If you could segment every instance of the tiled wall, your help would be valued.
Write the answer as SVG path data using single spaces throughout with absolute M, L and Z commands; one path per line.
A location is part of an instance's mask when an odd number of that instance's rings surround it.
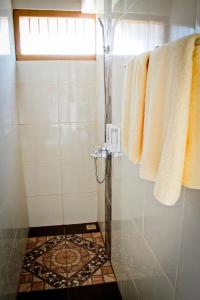
M 93 160 L 88 157 L 96 142 L 96 129 L 98 125 L 96 114 L 97 107 L 96 96 L 96 61 L 65 61 L 35 62 L 17 62 L 17 93 L 22 146 L 22 153 L 30 226 L 39 226 L 91 222 L 97 220 L 97 199 Z
M 112 261 L 122 295 L 125 300 L 141 299 L 146 300 L 200 300 L 199 281 L 200 283 L 199 242 L 200 214 L 199 206 L 200 192 L 183 188 L 181 196 L 176 205 L 169 207 L 160 204 L 153 196 L 153 184 L 140 178 L 137 166 L 132 165 L 125 156 L 113 159 L 112 200 Z M 146 19 L 158 17 L 165 25 L 165 32 L 164 39 L 160 43 L 176 39 L 199 30 L 199 13 L 200 1 L 175 0 L 151 1 L 139 0 L 141 1 L 112 1 L 112 8 L 113 24 L 118 17 L 118 26 L 126 19 L 136 19 L 139 15 Z M 128 59 L 127 53 L 116 51 L 113 56 L 112 75 L 112 122 L 119 124 L 121 120 L 121 115 L 124 69 L 123 65 Z M 154 47 L 158 41 L 156 32 L 149 30 L 147 37 L 148 41 L 147 45 Z M 130 38 L 129 27 L 125 25 L 124 37 Z M 114 42 L 114 49 L 116 44 L 124 46 L 121 39 Z M 130 44 L 127 39 L 127 49 Z
M 12 9 L 10 0 L 0 1 L 0 18 L 4 17 L 5 22 L 8 22 L 8 39 L 10 46 L 4 52 L 2 43 L 7 41 L 1 38 L 0 55 L 0 299 L 15 299 L 20 271 L 23 257 L 28 225 L 23 179 L 19 140 L 18 133 L 18 124 L 16 104 L 15 71 L 15 58 L 13 38 L 12 17 Z

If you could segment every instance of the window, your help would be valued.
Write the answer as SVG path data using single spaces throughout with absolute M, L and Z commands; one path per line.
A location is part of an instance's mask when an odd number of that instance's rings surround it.
M 79 12 L 51 11 L 46 11 L 42 10 L 38 11 L 32 10 L 14 10 L 15 41 L 16 45 L 16 52 L 17 60 L 41 60 L 60 59 L 95 60 L 95 15 L 91 14 L 83 14 Z

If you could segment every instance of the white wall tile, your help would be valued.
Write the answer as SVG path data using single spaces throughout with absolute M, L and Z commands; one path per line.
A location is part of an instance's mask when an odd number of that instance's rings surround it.
M 56 84 L 57 82 L 57 62 L 55 61 L 18 61 L 17 64 L 17 70 L 16 68 L 17 74 L 17 83 L 20 84 Z
M 120 56 L 114 56 L 113 61 L 113 65 L 112 63 L 113 69 L 113 75 L 112 79 L 113 85 L 114 87 L 112 92 L 112 96 L 115 102 L 113 111 L 112 112 L 113 123 L 119 123 L 121 122 L 122 108 L 123 89 L 124 75 L 125 70 L 124 67 L 124 63 L 126 63 L 124 57 Z
M 1 84 L 15 84 L 16 79 L 15 72 L 15 60 L 8 55 L 9 56 L 0 56 L 0 62 L 1 70 L 4 70 L 4 72 L 0 72 L 0 80 Z
M 84 193 L 87 192 L 92 192 L 96 191 L 96 182 L 94 174 L 94 164 L 93 160 L 88 158 L 88 160 L 79 160 L 68 162 L 63 161 L 62 166 L 62 186 L 63 192 L 64 194 L 69 193 L 75 193 L 80 192 Z
M 24 176 L 25 180 L 26 192 L 27 196 L 51 195 L 60 194 L 61 194 L 61 186 L 60 169 L 60 165 L 58 161 L 46 161 L 48 162 L 43 162 L 25 163 L 24 166 Z
M 97 118 L 98 122 L 104 122 L 105 100 L 104 81 L 104 71 L 103 58 L 103 54 L 99 54 L 96 58 L 96 88 L 97 106 Z M 100 51 L 102 51 L 102 45 L 99 46 L 101 47 Z M 101 28 L 100 29 L 101 31 Z
M 59 85 L 59 106 L 60 122 L 91 122 L 96 120 L 96 88 L 94 84 L 70 84 L 66 85 Z
M 63 195 L 64 217 L 64 224 L 71 224 L 82 223 L 95 222 L 97 219 L 97 198 L 96 193 L 74 193 L 72 194 L 65 194 Z
M 41 125 L 27 125 L 21 126 L 21 137 L 22 157 L 24 162 L 43 161 L 59 160 L 59 125 L 51 124 L 45 124 Z
M 61 195 L 49 195 L 47 196 L 28 197 L 27 199 L 28 205 L 29 218 L 30 226 L 35 227 L 33 226 L 37 226 L 59 225 L 63 224 L 62 198 Z
M 88 160 L 88 159 L 93 148 L 96 142 L 96 124 L 94 123 L 89 124 L 77 123 L 73 123 L 69 124 L 61 124 L 60 127 L 60 135 L 61 155 L 61 159 L 67 161 L 71 162 L 75 162 L 78 160 Z
M 12 129 L 13 125 L 16 125 L 18 121 L 17 118 L 17 114 L 16 95 L 16 89 L 15 85 L 11 84 L 1 84 L 0 87 L 0 137 L 5 135 Z
M 19 112 L 20 124 L 27 124 L 50 123 L 58 123 L 58 110 L 57 93 L 57 89 L 56 85 L 48 84 L 50 85 L 34 85 L 18 85 L 17 90 Z
M 1 163 L 0 174 L 0 188 L 1 192 L 0 211 L 5 205 L 7 209 L 7 214 L 3 213 L 8 221 L 9 219 L 10 225 L 8 228 L 22 228 L 26 227 L 28 223 L 27 216 L 25 198 L 25 194 L 23 173 L 21 161 L 21 155 L 19 145 L 19 139 L 17 130 L 13 130 L 10 134 L 6 136 L 0 144 Z
M 96 79 L 96 62 L 94 61 L 64 61 L 58 63 L 58 83 L 95 83 Z

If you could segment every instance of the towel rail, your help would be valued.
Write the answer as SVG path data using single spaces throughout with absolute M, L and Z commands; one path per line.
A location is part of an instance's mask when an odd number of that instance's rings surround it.
M 197 40 L 196 38 L 195 45 L 196 46 L 200 46 L 200 38 L 198 38 Z M 123 67 L 126 68 L 127 64 L 124 64 Z M 160 47 L 158 46 L 154 47 L 156 48 Z

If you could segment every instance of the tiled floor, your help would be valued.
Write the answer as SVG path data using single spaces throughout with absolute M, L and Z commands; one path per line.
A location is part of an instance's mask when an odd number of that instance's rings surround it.
M 42 236 L 39 230 L 39 236 L 34 236 L 33 231 L 28 239 L 24 263 L 20 278 L 18 293 L 18 298 L 19 300 L 19 295 L 28 294 L 34 291 L 42 291 L 53 290 L 55 294 L 55 289 L 65 289 L 83 286 L 105 285 L 107 283 L 115 283 L 115 276 L 105 248 L 103 240 L 100 232 L 96 230 L 88 233 L 84 230 L 80 233 L 55 234 L 55 230 L 53 231 L 55 235 L 49 235 L 51 231 L 48 229 L 48 234 Z

